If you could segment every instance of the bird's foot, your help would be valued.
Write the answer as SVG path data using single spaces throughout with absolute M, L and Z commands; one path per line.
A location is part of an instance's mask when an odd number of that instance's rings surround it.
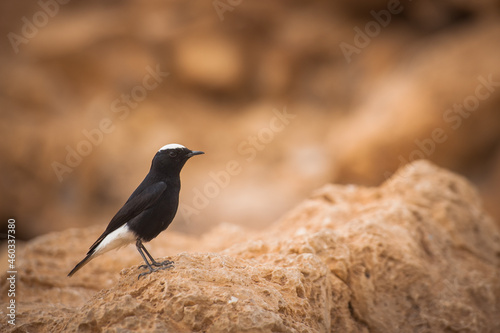
M 154 266 L 158 267 L 169 266 L 173 266 L 174 262 L 170 260 L 165 260 L 167 261 L 159 262 L 154 261 L 152 264 Z
M 169 266 L 165 268 L 173 267 L 174 262 L 169 260 L 165 260 L 167 261 L 159 262 L 153 261 L 151 265 L 157 267 L 162 267 Z M 151 268 L 147 265 L 142 265 L 138 267 L 141 269 Z
M 163 270 L 174 267 L 174 265 L 170 264 L 166 265 L 164 265 L 158 268 L 153 268 L 150 266 L 143 265 L 138 268 L 149 268 L 149 271 L 147 272 L 142 273 L 138 275 L 138 280 L 143 276 L 148 275 L 154 272 L 161 270 Z M 143 267 L 144 266 L 146 267 Z

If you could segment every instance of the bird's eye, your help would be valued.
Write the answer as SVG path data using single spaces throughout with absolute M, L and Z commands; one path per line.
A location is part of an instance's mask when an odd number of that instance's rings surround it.
M 177 156 L 177 152 L 173 151 L 171 151 L 170 153 L 169 151 L 169 156 L 173 158 Z

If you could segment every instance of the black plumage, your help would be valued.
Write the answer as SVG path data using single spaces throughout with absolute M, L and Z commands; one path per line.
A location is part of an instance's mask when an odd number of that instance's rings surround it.
M 179 201 L 180 183 L 180 171 L 189 158 L 204 153 L 200 151 L 192 151 L 178 144 L 170 144 L 163 147 L 158 151 L 153 159 L 149 173 L 138 187 L 131 195 L 123 206 L 111 220 L 103 233 L 90 248 L 85 258 L 75 266 L 67 276 L 71 276 L 92 259 L 110 250 L 119 248 L 128 244 L 135 242 L 138 250 L 147 265 L 140 266 L 150 270 L 139 275 L 139 277 L 157 270 L 172 267 L 173 262 L 169 261 L 161 262 L 156 262 L 143 245 L 143 242 L 148 242 L 156 237 L 170 225 L 177 211 Z M 152 263 L 148 262 L 147 256 Z

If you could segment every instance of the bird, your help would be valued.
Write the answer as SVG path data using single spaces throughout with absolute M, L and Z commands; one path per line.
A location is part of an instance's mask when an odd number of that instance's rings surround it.
M 139 274 L 138 279 L 145 275 L 164 269 L 173 267 L 174 262 L 167 260 L 163 262 L 157 262 L 147 250 L 143 243 L 148 242 L 157 237 L 160 233 L 168 228 L 176 214 L 178 208 L 180 187 L 180 172 L 187 160 L 194 156 L 204 154 L 202 151 L 193 151 L 179 144 L 173 143 L 161 147 L 153 158 L 149 172 L 144 179 L 110 221 L 106 229 L 96 241 L 90 247 L 86 257 L 82 260 L 68 273 L 69 278 L 93 259 L 109 251 L 134 243 L 145 264 L 138 267 L 149 271 Z

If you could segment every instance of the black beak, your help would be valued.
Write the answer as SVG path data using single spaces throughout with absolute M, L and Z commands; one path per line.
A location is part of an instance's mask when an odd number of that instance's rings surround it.
M 195 156 L 196 155 L 200 155 L 205 153 L 201 151 L 192 151 L 188 154 L 187 155 L 188 158 Z

